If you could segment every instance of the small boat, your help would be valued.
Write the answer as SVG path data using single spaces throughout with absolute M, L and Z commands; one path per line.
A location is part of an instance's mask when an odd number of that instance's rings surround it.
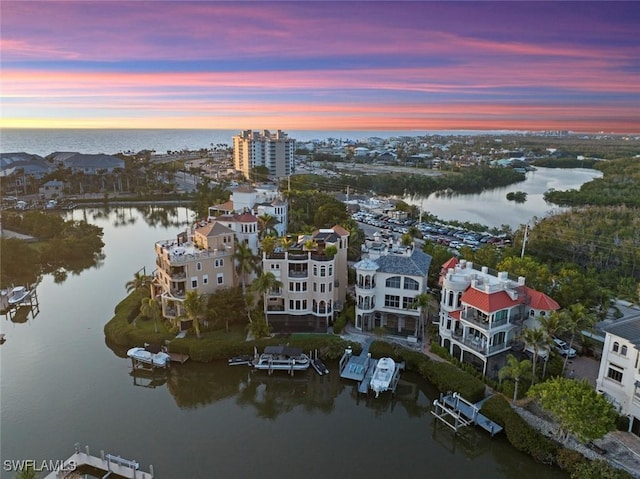
M 8 297 L 7 301 L 9 306 L 13 306 L 18 304 L 25 300 L 31 293 L 29 289 L 24 286 L 16 286 L 8 293 Z
M 329 372 L 328 368 L 325 365 L 318 355 L 317 350 L 315 351 L 315 355 L 311 360 L 311 364 L 314 369 L 319 375 L 328 374 Z
M 395 363 L 393 359 L 385 357 L 378 360 L 370 382 L 370 387 L 375 393 L 377 398 L 380 392 L 388 391 L 395 372 Z
M 142 347 L 135 347 L 127 350 L 127 356 L 140 363 L 148 364 L 154 367 L 168 367 L 171 360 L 170 355 L 164 352 L 153 353 Z
M 277 370 L 291 371 L 304 370 L 308 369 L 311 362 L 309 356 L 303 353 L 301 349 L 285 346 L 267 346 L 262 354 L 255 356 L 251 364 L 255 369 L 272 371 Z
M 228 364 L 232 366 L 239 365 L 249 365 L 251 364 L 253 359 L 255 359 L 250 355 L 242 355 L 238 356 L 235 356 L 229 359 L 228 360 Z

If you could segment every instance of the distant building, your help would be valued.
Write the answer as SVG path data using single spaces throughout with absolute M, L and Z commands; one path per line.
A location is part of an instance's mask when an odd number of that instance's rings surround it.
M 638 312 L 627 317 L 619 319 L 604 328 L 605 338 L 596 387 L 597 391 L 605 395 L 614 405 L 622 415 L 626 415 L 630 419 L 629 430 L 640 437 L 640 310 Z
M 347 271 L 347 253 L 349 232 L 337 225 L 330 229 L 321 229 L 310 235 L 301 235 L 296 242 L 285 250 L 279 249 L 268 255 L 263 253 L 262 268 L 263 272 L 271 272 L 282 284 L 281 288 L 267 292 L 264 300 L 265 317 L 274 332 L 321 332 L 326 333 L 336 314 L 341 311 L 345 304 L 348 278 Z M 337 251 L 335 255 L 327 255 L 324 249 L 334 245 Z
M 13 153 L 0 153 L 0 177 L 8 177 L 12 175 L 21 175 L 30 176 L 36 178 L 41 178 L 52 172 L 55 168 L 52 164 L 46 161 L 43 157 L 23 152 L 17 152 Z
M 124 160 L 113 155 L 99 154 L 83 154 L 75 152 L 56 152 L 45 157 L 57 166 L 70 170 L 75 173 L 80 172 L 87 174 L 93 175 L 105 173 L 111 173 L 116 169 L 124 169 L 125 165 Z
M 245 130 L 233 137 L 234 153 L 234 165 L 236 170 L 242 172 L 246 178 L 250 178 L 252 168 L 263 166 L 267 168 L 270 176 L 279 177 L 285 177 L 291 175 L 294 163 L 293 159 L 295 148 L 295 140 L 288 137 L 286 133 L 279 130 L 275 133 L 270 133 L 267 129 L 260 132 L 254 132 L 250 130 Z
M 52 180 L 47 182 L 39 188 L 39 192 L 41 199 L 44 199 L 48 200 L 53 199 L 60 198 L 64 196 L 64 182 L 56 180 Z

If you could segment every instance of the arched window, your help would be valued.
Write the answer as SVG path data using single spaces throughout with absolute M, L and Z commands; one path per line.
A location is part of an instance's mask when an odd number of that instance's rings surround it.
M 625 345 L 624 344 L 621 348 L 621 355 L 626 356 L 627 354 L 627 346 Z
M 418 291 L 419 289 L 419 283 L 411 278 L 405 278 L 404 281 L 404 289 L 407 290 L 411 290 Z
M 618 352 L 619 350 L 619 344 L 618 342 L 614 342 L 612 348 L 613 352 Z

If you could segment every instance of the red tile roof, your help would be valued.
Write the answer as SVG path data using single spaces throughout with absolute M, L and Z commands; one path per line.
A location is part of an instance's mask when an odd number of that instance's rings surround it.
M 339 225 L 334 225 L 332 228 L 334 232 L 340 236 L 345 236 L 351 234 L 347 230 Z
M 471 287 L 462 294 L 461 302 L 471 306 L 488 314 L 493 312 L 512 307 L 522 302 L 518 300 L 512 300 L 510 296 L 505 291 L 501 291 L 490 293 L 483 292 Z
M 238 215 L 236 215 L 237 220 L 240 222 L 244 223 L 257 222 L 257 217 L 249 213 L 245 212 L 245 213 Z
M 442 265 L 442 269 L 443 269 L 445 273 L 448 269 L 453 268 L 459 263 L 458 259 L 454 256 Z
M 456 310 L 458 311 L 453 311 L 448 313 L 449 316 L 454 319 L 459 320 L 462 311 L 460 310 Z
M 541 310 L 549 311 L 556 310 L 560 309 L 560 305 L 554 300 L 547 295 L 543 293 L 533 289 L 526 286 L 525 287 L 526 294 L 530 297 L 530 307 L 534 309 Z

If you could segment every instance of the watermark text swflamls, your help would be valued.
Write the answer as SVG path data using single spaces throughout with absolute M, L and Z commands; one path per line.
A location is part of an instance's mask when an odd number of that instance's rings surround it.
M 36 472 L 40 472 L 44 471 L 49 472 L 57 471 L 68 472 L 75 471 L 77 467 L 75 460 L 44 460 L 40 461 L 32 459 L 8 459 L 3 461 L 3 470 L 9 472 L 19 472 L 28 470 L 32 470 Z

